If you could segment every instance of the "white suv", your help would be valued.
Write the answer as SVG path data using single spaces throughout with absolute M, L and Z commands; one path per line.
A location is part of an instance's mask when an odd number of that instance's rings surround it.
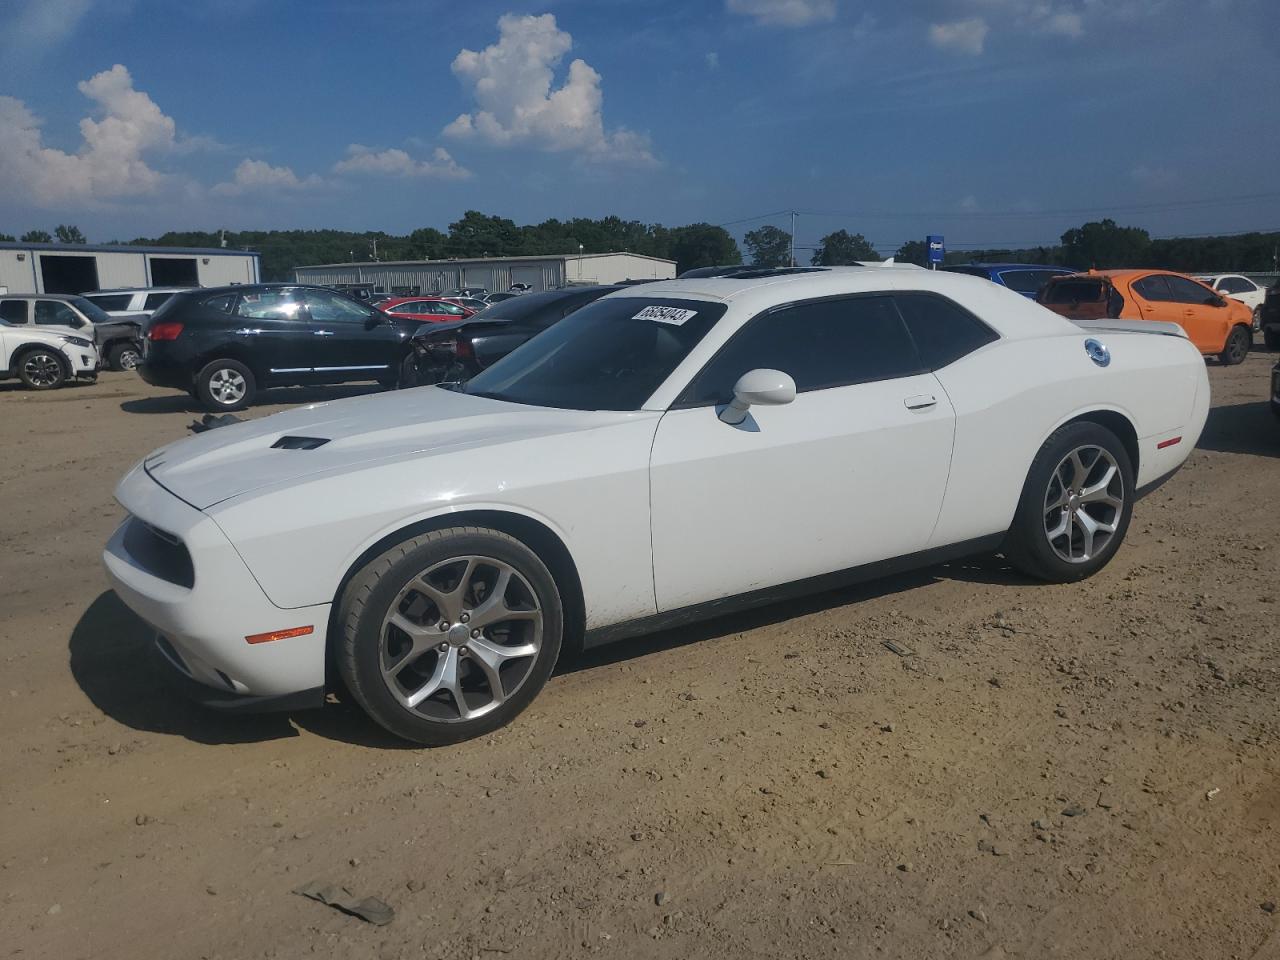
M 81 295 L 111 316 L 143 315 L 148 317 L 157 310 L 174 294 L 190 289 L 190 287 L 154 287 L 152 288 L 124 288 L 87 293 Z
M 1253 328 L 1255 332 L 1260 329 L 1261 308 L 1266 296 L 1266 289 L 1247 277 L 1236 274 L 1217 274 L 1196 277 L 1222 295 L 1235 299 L 1246 304 L 1253 312 Z
M 57 388 L 72 379 L 96 380 L 99 362 L 98 353 L 93 340 L 70 331 L 53 328 L 17 327 L 0 321 L 0 380 L 18 378 L 31 390 L 45 390 Z

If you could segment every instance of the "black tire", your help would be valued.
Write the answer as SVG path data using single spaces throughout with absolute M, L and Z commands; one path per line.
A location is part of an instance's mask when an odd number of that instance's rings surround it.
M 1265 348 L 1270 351 L 1280 351 L 1280 329 L 1265 328 L 1263 334 Z
M 1252 333 L 1248 326 L 1242 325 L 1235 325 L 1229 333 L 1223 350 L 1218 356 L 1219 361 L 1224 365 L 1237 365 L 1243 362 L 1247 357 L 1252 344 Z
M 28 389 L 39 391 L 57 389 L 65 383 L 69 375 L 65 360 L 56 350 L 41 347 L 26 351 L 19 355 L 16 365 L 19 378 Z
M 219 359 L 208 363 L 197 375 L 195 385 L 196 397 L 207 410 L 217 413 L 231 412 L 243 409 L 251 403 L 256 393 L 256 381 L 250 369 L 244 364 L 232 359 Z
M 130 341 L 124 341 L 112 345 L 107 352 L 107 364 L 113 371 L 134 371 L 141 361 L 141 350 L 138 345 Z
M 1063 426 L 1046 440 L 1031 465 L 1013 522 L 1003 549 L 1008 560 L 1027 575 L 1050 582 L 1067 583 L 1087 578 L 1107 564 L 1122 543 L 1131 519 L 1135 487 L 1133 466 L 1125 447 L 1113 432 L 1095 423 L 1080 421 Z M 1078 528 L 1065 505 L 1060 511 L 1046 509 L 1054 494 L 1055 475 L 1073 452 L 1085 451 L 1080 459 L 1089 470 L 1077 490 L 1099 481 L 1108 464 L 1100 457 L 1090 462 L 1088 451 L 1103 450 L 1118 470 L 1120 509 L 1097 503 L 1088 509 L 1096 511 L 1114 510 L 1103 522 L 1113 528 L 1103 545 L 1084 559 L 1070 560 L 1063 558 L 1049 534 L 1048 521 L 1054 516 L 1055 526 L 1066 521 L 1066 545 L 1069 553 L 1074 545 Z M 1116 489 L 1114 479 L 1107 491 L 1114 493 Z
M 367 563 L 351 580 L 342 594 L 337 622 L 339 637 L 335 650 L 340 676 L 353 696 L 374 721 L 398 737 L 424 745 L 441 746 L 479 737 L 503 726 L 524 710 L 546 683 L 558 659 L 564 628 L 563 606 L 557 584 L 543 561 L 526 544 L 498 530 L 476 527 L 457 527 L 433 531 L 405 541 Z M 526 593 L 541 616 L 537 653 L 499 665 L 499 682 L 505 687 L 502 701 L 476 718 L 463 719 L 454 694 L 442 687 L 412 708 L 398 700 L 391 688 L 406 673 L 425 690 L 425 675 L 444 667 L 444 656 L 454 656 L 459 670 L 466 673 L 457 689 L 471 682 L 478 710 L 498 699 L 467 645 L 477 641 L 452 637 L 454 629 L 466 636 L 465 615 L 448 631 L 422 639 L 428 644 L 419 654 L 403 650 L 411 635 L 389 628 L 384 622 L 395 603 L 409 620 L 420 616 L 427 629 L 439 629 L 434 618 L 445 613 L 424 594 L 416 595 L 411 584 L 435 570 L 447 577 L 469 558 L 477 558 L 476 571 L 486 570 L 485 562 L 510 566 L 517 593 Z M 383 664 L 391 657 L 391 670 L 398 671 L 393 679 L 384 679 Z M 485 631 L 482 642 L 497 646 L 493 633 Z M 509 662 L 520 675 L 503 676 Z M 532 643 L 527 632 L 516 638 Z M 413 692 L 401 685 L 401 696 Z

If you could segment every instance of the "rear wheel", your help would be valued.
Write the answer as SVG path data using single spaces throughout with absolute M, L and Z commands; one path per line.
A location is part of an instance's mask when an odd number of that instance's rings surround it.
M 121 371 L 128 371 L 135 370 L 141 361 L 141 353 L 137 345 L 131 342 L 124 342 L 113 345 L 109 350 L 107 356 L 108 365 L 112 370 Z
M 50 349 L 38 348 L 22 355 L 18 363 L 18 373 L 21 380 L 30 390 L 47 390 L 59 388 L 66 381 L 67 373 L 65 365 L 58 353 Z
M 1228 336 L 1222 352 L 1218 355 L 1221 363 L 1225 365 L 1236 365 L 1242 363 L 1246 358 L 1252 343 L 1252 334 L 1250 329 L 1243 325 L 1234 326 Z
M 502 532 L 488 528 L 460 527 L 434 531 L 400 544 L 368 563 L 350 582 L 343 595 L 339 623 L 343 626 L 338 658 L 341 675 L 351 693 L 373 719 L 396 736 L 425 745 L 445 745 L 480 736 L 508 723 L 531 702 L 551 674 L 561 647 L 564 610 L 554 578 L 539 557 L 523 543 Z
M 255 379 L 248 367 L 236 360 L 222 359 L 210 362 L 197 375 L 195 387 L 197 399 L 211 412 L 226 412 L 239 410 L 249 405 L 256 391 Z
M 1046 441 L 1033 461 L 1005 548 L 1007 559 L 1028 575 L 1051 582 L 1071 582 L 1088 577 L 1106 565 L 1122 543 L 1131 517 L 1134 488 L 1133 468 L 1122 442 L 1109 430 L 1092 422 L 1076 422 L 1059 429 Z

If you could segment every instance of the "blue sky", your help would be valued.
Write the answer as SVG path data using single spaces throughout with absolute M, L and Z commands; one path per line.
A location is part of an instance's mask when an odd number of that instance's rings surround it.
M 1280 229 L 1280 119 L 1272 108 L 1280 58 L 1270 0 L 567 0 L 559 2 L 391 0 L 0 0 L 0 232 L 74 221 L 95 241 L 180 229 L 330 227 L 402 231 L 448 224 L 469 207 L 523 221 L 608 214 L 666 224 L 735 221 L 773 211 L 798 209 L 801 244 L 841 227 L 866 234 L 884 251 L 930 232 L 944 232 L 953 246 L 1050 242 L 1069 226 L 1107 214 L 1162 235 Z

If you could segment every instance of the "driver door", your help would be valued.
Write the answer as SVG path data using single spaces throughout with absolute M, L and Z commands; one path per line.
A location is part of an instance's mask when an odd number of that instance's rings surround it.
M 398 370 L 405 338 L 398 324 L 382 312 L 339 295 L 307 288 L 303 293 L 316 343 L 314 361 L 315 377 L 330 382 L 384 379 Z
M 659 423 L 651 455 L 651 502 L 655 593 L 660 613 L 924 550 L 936 523 L 946 485 L 954 434 L 954 412 L 937 379 L 925 370 L 891 297 L 878 295 L 812 301 L 771 310 L 749 321 L 704 368 Z M 717 417 L 739 376 L 755 368 L 781 369 L 796 380 L 797 397 L 790 405 L 752 407 L 745 422 L 731 427 Z

